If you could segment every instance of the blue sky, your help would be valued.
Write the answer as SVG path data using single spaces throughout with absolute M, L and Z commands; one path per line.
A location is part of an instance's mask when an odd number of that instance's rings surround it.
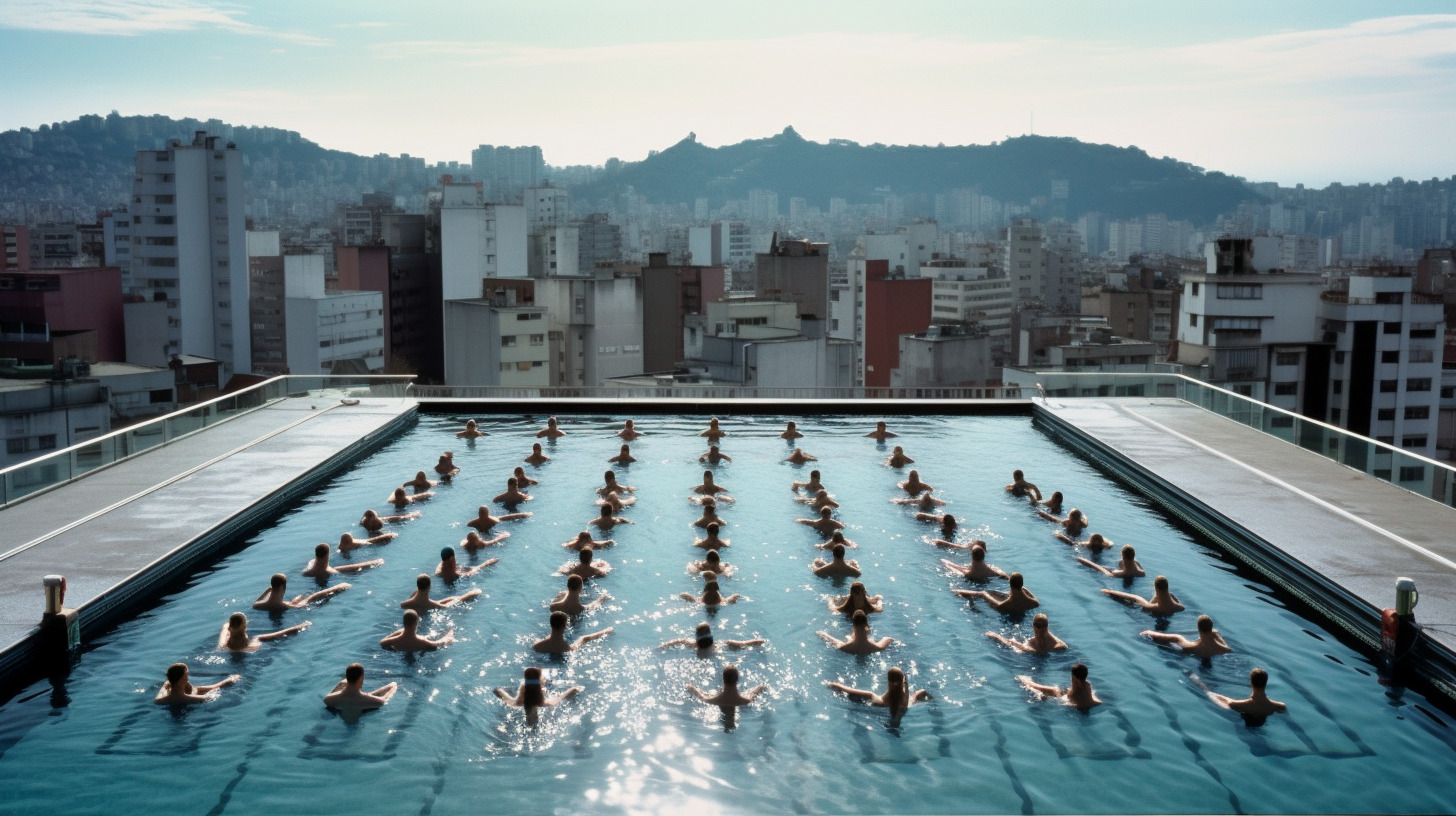
M 766 137 L 791 125 L 808 139 L 895 144 L 984 144 L 1027 132 L 1129 146 L 1260 181 L 1310 185 L 1456 175 L 1456 2 L 1225 1 L 1215 5 L 1174 2 L 987 2 L 960 0 L 892 3 L 734 0 L 733 4 L 628 0 L 605 3 L 265 0 L 0 0 L 0 130 L 36 126 L 89 113 L 164 114 L 288 128 L 331 149 L 466 161 L 477 144 L 539 144 L 552 165 L 639 159 L 694 132 L 708 146 Z

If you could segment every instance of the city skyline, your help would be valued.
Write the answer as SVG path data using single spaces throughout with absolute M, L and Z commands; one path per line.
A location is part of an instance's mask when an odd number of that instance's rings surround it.
M 328 147 L 367 155 L 408 153 L 432 161 L 467 161 L 478 144 L 539 145 L 552 166 L 640 160 L 692 133 L 710 147 L 770 136 L 789 125 L 814 142 L 843 137 L 867 144 L 986 144 L 1029 132 L 1125 146 L 1258 181 L 1313 185 L 1449 177 L 1454 171 L 1439 135 L 1456 125 L 1456 19 L 1439 3 L 1222 4 L 1217 15 L 1122 2 L 1093 5 L 1051 2 L 1006 9 L 982 3 L 920 3 L 886 14 L 882 7 L 811 2 L 784 8 L 753 2 L 727 13 L 639 0 L 580 15 L 522 4 L 311 4 L 283 9 L 261 2 L 203 3 L 192 0 L 12 1 L 0 8 L 0 69 L 8 78 L 0 129 L 34 128 L 89 113 L 162 114 L 286 128 Z

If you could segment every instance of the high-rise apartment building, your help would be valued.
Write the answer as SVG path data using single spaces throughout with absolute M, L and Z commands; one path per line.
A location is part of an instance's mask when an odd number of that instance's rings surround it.
M 137 151 L 132 204 L 132 293 L 166 303 L 166 340 L 163 349 L 145 349 L 146 358 L 131 361 L 150 365 L 166 365 L 172 353 L 216 358 L 223 366 L 222 379 L 252 370 L 249 312 L 249 290 L 241 154 L 233 144 L 199 130 L 189 145 L 174 139 L 165 149 Z
M 545 165 L 543 155 L 539 146 L 510 147 L 506 146 L 480 145 L 478 149 L 472 151 L 472 173 L 475 179 L 483 183 L 486 200 L 497 203 L 519 203 L 526 188 L 538 187 L 545 179 Z

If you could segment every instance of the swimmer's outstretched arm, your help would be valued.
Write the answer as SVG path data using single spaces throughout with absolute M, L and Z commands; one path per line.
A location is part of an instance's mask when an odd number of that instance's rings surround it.
M 1118 574 L 1112 570 L 1083 557 L 1077 557 L 1076 561 L 1084 565 L 1094 569 L 1109 577 L 1118 577 Z
M 334 565 L 333 569 L 337 572 L 344 573 L 358 572 L 373 567 L 382 565 L 385 563 L 384 559 L 381 558 L 357 563 Z
M 878 695 L 871 691 L 857 689 L 837 682 L 829 681 L 825 685 L 834 690 L 845 694 L 851 698 L 873 704 L 877 700 Z
M 585 644 L 609 635 L 614 631 L 614 627 L 608 627 L 600 631 L 580 636 L 572 643 L 571 647 L 573 650 L 578 648 Z
M 1021 684 L 1025 688 L 1046 697 L 1063 697 L 1063 690 L 1058 686 L 1035 683 L 1029 675 L 1018 675 L 1016 678 Z
M 1132 593 L 1104 588 L 1100 590 L 1102 593 L 1122 602 L 1134 604 L 1145 609 L 1149 606 L 1149 602 L 1140 596 Z
M 311 626 L 311 621 L 305 621 L 301 623 L 284 629 L 269 633 L 254 635 L 253 638 L 261 642 L 266 642 L 282 638 L 303 631 Z
M 819 636 L 837 648 L 840 647 L 849 642 L 848 640 L 842 641 L 827 632 L 821 630 L 815 633 Z

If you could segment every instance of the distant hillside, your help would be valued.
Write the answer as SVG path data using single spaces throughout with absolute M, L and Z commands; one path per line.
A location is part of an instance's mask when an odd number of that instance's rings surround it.
M 610 197 L 630 187 L 651 202 L 692 201 L 698 196 L 708 196 L 712 207 L 727 199 L 744 199 L 752 188 L 777 191 L 782 211 L 789 196 L 802 196 L 821 208 L 834 196 L 857 204 L 879 199 L 878 189 L 901 195 L 933 195 L 959 188 L 978 188 L 981 193 L 1006 202 L 1023 203 L 1050 195 L 1053 180 L 1068 181 L 1067 213 L 1072 216 L 1094 210 L 1113 217 L 1136 217 L 1155 212 L 1205 225 L 1245 201 L 1265 199 L 1241 180 L 1170 159 L 1153 159 L 1140 149 L 1090 144 L 1067 138 L 1024 136 L 987 146 L 906 146 L 862 145 L 838 139 L 825 144 L 806 141 L 790 127 L 776 136 L 715 148 L 706 147 L 691 137 L 642 161 L 623 164 L 591 184 L 572 189 L 574 196 L 587 200 Z

